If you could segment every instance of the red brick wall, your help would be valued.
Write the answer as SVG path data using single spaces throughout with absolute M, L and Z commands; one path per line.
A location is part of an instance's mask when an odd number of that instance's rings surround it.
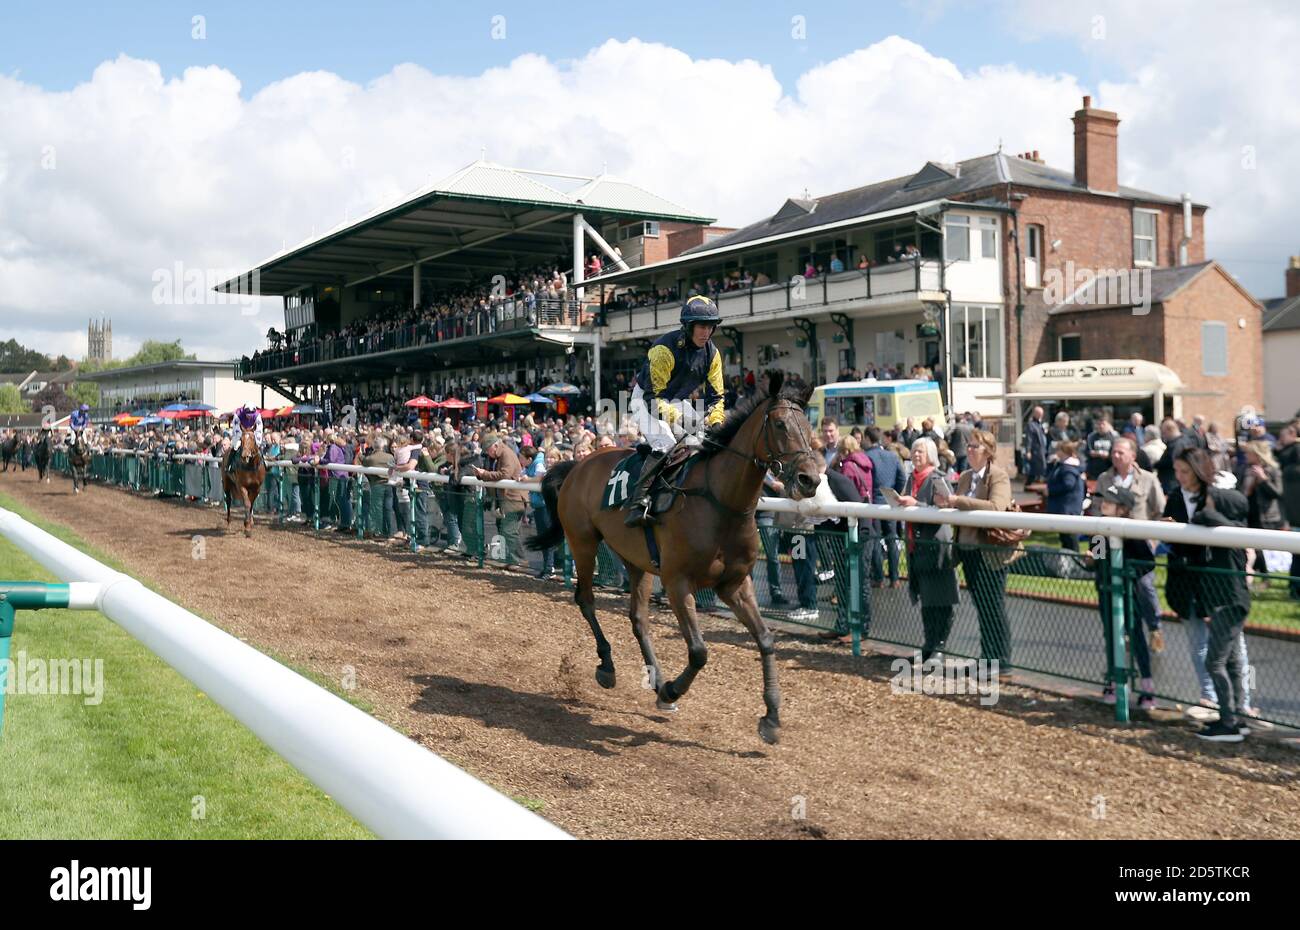
M 1222 431 L 1231 432 L 1231 419 L 1247 404 L 1259 409 L 1263 407 L 1262 315 L 1258 304 L 1245 294 L 1218 267 L 1211 267 L 1168 301 L 1163 314 L 1165 353 L 1163 363 L 1175 370 L 1192 392 L 1221 391 L 1223 396 L 1189 396 L 1184 399 L 1182 407 L 1185 421 L 1198 412 L 1219 423 Z M 1220 377 L 1202 375 L 1202 321 L 1218 321 L 1227 324 L 1228 356 L 1228 376 Z M 1244 328 L 1237 325 L 1240 318 L 1245 320 Z
M 1068 263 L 1072 261 L 1076 270 L 1128 269 L 1133 267 L 1133 209 L 1155 209 L 1161 214 L 1157 224 L 1157 267 L 1168 267 L 1177 264 L 1178 244 L 1182 234 L 1182 205 L 1136 203 L 1130 200 L 1078 192 L 1011 187 L 1012 193 L 1027 196 L 1017 204 L 1021 241 L 1021 261 L 1028 238 L 1027 226 L 1037 225 L 1043 228 L 1043 253 L 1040 271 L 1041 281 L 1046 284 L 1051 270 L 1065 276 Z M 1045 298 L 1045 288 L 1025 288 L 1022 325 L 1024 368 L 1056 359 L 1056 344 Z M 1007 339 L 1010 381 L 1018 376 L 1015 309 L 1016 281 L 1015 246 L 1006 233 L 1012 228 L 1009 222 L 1004 225 L 1004 286 L 1007 296 Z M 1205 261 L 1204 207 L 1193 207 L 1193 237 L 1188 247 L 1189 264 Z M 961 199 L 976 200 L 990 196 L 1005 198 L 1006 187 L 971 192 Z M 1163 361 L 1149 351 L 1135 357 Z M 1051 242 L 1061 240 L 1060 250 L 1052 251 Z M 1087 350 L 1085 341 L 1084 357 L 1098 357 Z
M 1162 308 L 1156 304 L 1148 315 L 1134 315 L 1131 308 L 1103 309 L 1089 309 L 1054 316 L 1048 332 L 1051 356 L 1040 361 L 1055 361 L 1057 342 L 1061 335 L 1080 334 L 1081 359 L 1125 358 L 1150 360 L 1168 364 L 1162 360 L 1166 350 Z

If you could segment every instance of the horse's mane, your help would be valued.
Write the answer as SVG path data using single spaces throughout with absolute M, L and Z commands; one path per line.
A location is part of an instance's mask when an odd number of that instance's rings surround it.
M 707 438 L 718 446 L 728 445 L 746 421 L 762 403 L 768 400 L 772 395 L 760 389 L 753 394 L 743 398 L 726 415 L 722 422 L 708 431 Z M 805 408 L 811 393 L 810 389 L 797 384 L 785 382 L 779 373 L 773 373 L 769 379 L 776 384 L 774 395 L 777 400 L 788 400 L 798 405 L 801 410 Z

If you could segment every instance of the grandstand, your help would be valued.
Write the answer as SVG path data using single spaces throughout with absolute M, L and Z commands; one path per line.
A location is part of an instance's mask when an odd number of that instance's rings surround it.
M 604 174 L 594 177 L 510 168 L 480 160 L 408 197 L 284 251 L 215 288 L 223 292 L 282 297 L 285 329 L 268 333 L 269 347 L 241 360 L 237 374 L 301 401 L 317 399 L 326 385 L 364 396 L 425 392 L 445 396 L 477 381 L 525 385 L 557 380 L 591 380 L 595 402 L 599 400 L 600 345 L 595 299 L 588 300 L 581 282 L 606 270 L 627 270 L 662 253 L 658 240 L 713 222 L 640 187 Z

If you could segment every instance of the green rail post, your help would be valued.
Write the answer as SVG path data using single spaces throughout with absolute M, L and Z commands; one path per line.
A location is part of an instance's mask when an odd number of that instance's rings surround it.
M 863 548 L 859 532 L 859 519 L 849 518 L 847 550 L 849 594 L 849 620 L 852 654 L 856 657 L 861 655 L 861 641 L 864 630 L 862 621 L 864 606 L 862 602 L 862 552 Z
M 1107 537 L 1111 612 L 1110 620 L 1112 645 L 1110 660 L 1112 667 L 1116 698 L 1116 722 L 1129 723 L 1129 674 L 1126 639 L 1126 605 L 1124 573 L 1123 540 L 1118 537 Z
M 51 584 L 28 582 L 0 582 L 0 736 L 3 732 L 5 694 L 9 687 L 8 683 L 10 647 L 18 609 L 36 610 L 50 608 L 67 608 L 69 601 L 69 586 L 65 584 Z
M 565 588 L 573 588 L 573 561 L 570 556 L 569 549 L 567 545 L 567 538 L 562 538 L 559 544 L 559 556 L 562 562 L 562 567 Z
M 420 547 L 418 539 L 419 535 L 416 524 L 416 495 L 422 493 L 414 479 L 406 479 L 408 496 L 408 516 L 407 527 L 409 535 L 409 547 L 412 552 L 418 552 Z M 426 504 L 425 511 L 427 517 L 428 509 Z
M 475 488 L 475 519 L 478 554 L 477 564 L 479 568 L 484 568 L 487 550 L 487 542 L 485 532 L 485 509 L 484 504 L 485 494 L 482 486 L 478 484 Z
M 363 488 L 363 482 L 367 487 L 369 483 L 368 477 L 362 474 L 349 474 L 344 478 L 354 482 L 356 490 L 354 508 L 354 519 L 356 531 L 356 536 L 358 540 L 364 539 L 365 523 L 368 513 L 364 512 L 362 505 L 364 491 L 368 488 Z

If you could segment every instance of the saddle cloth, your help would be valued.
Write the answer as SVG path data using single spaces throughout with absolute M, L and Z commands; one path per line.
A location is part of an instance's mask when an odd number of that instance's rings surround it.
M 605 510 L 622 508 L 638 482 L 646 457 L 642 452 L 638 451 L 623 458 L 613 469 L 603 492 L 601 506 Z M 693 461 L 694 450 L 684 447 L 677 447 L 671 452 L 652 489 L 652 514 L 659 514 L 671 507 L 678 493 L 667 489 L 665 482 L 678 473 L 684 478 L 688 471 L 688 460 Z

